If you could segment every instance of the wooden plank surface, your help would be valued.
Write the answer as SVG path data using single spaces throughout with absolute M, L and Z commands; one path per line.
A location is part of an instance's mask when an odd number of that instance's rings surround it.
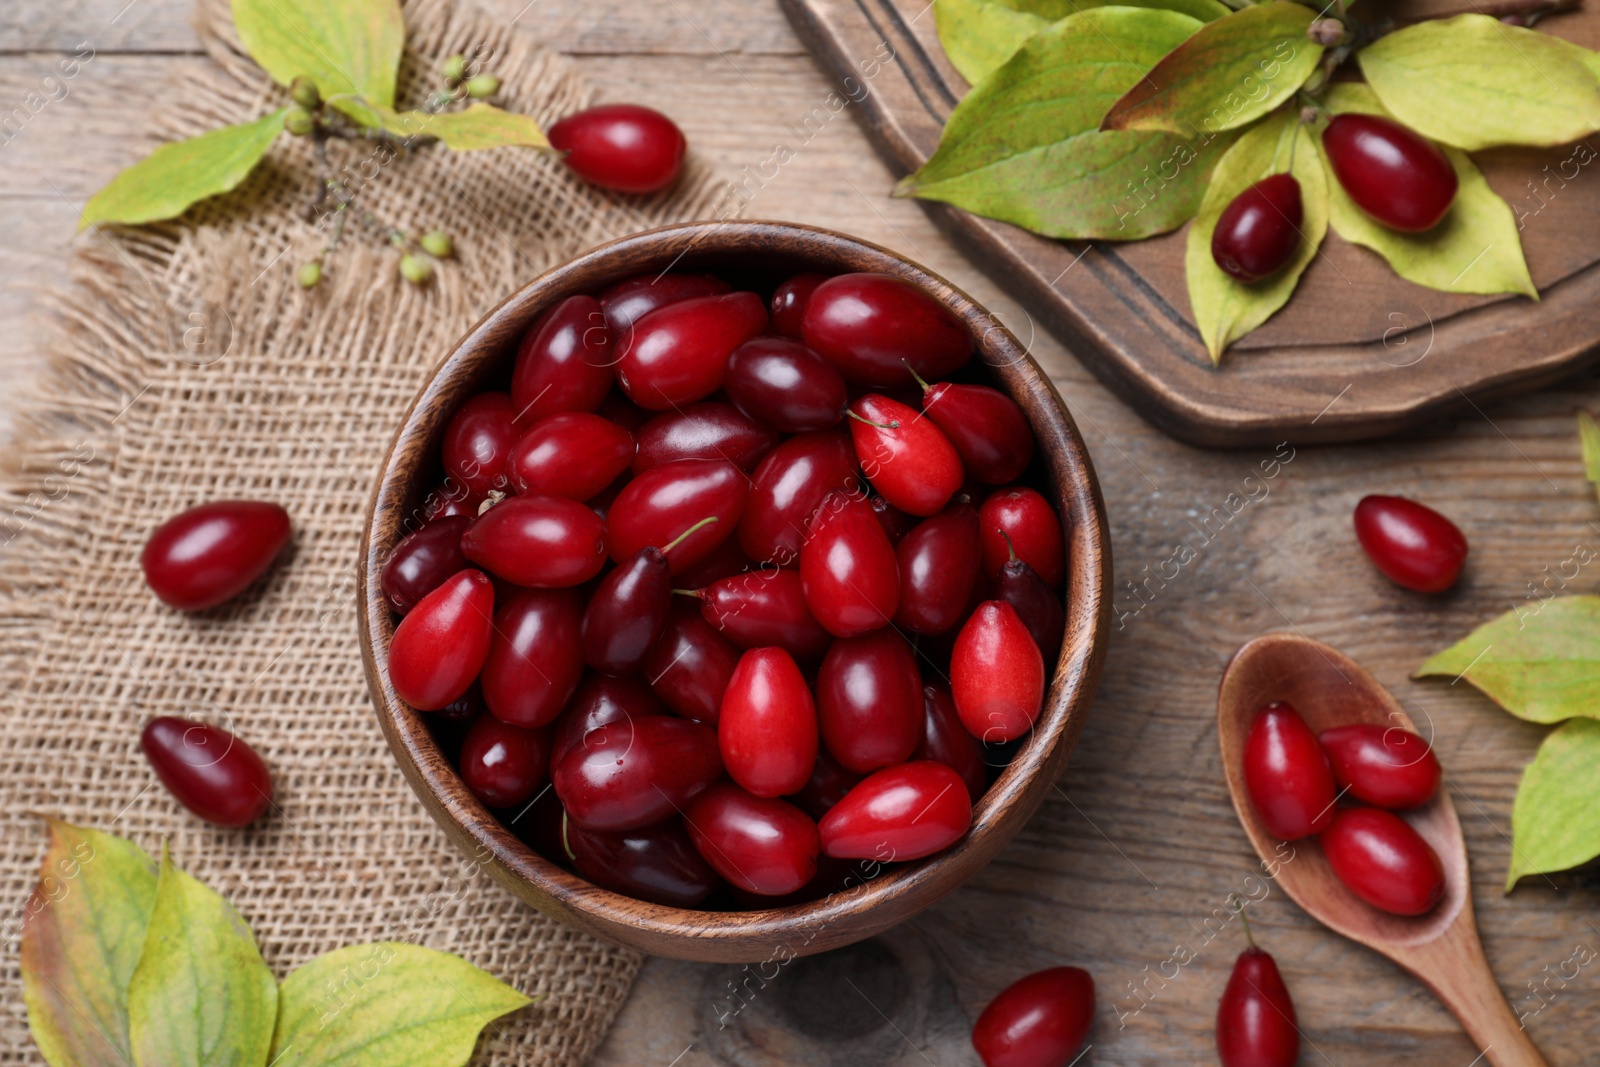
M 1168 440 L 1132 413 L 939 234 L 918 206 L 886 197 L 892 182 L 847 108 L 829 111 L 829 84 L 800 47 L 772 0 L 484 0 L 493 11 L 568 53 L 610 98 L 648 101 L 678 118 L 696 151 L 734 178 L 788 146 L 794 158 L 760 186 L 748 215 L 810 222 L 851 232 L 915 257 L 969 291 L 1030 344 L 1083 428 L 1103 482 L 1114 543 L 1119 615 L 1099 700 L 1059 792 L 995 864 L 928 914 L 869 947 L 763 971 L 651 961 L 597 1062 L 608 1067 L 797 1064 L 975 1064 L 966 1029 L 991 994 L 1025 970 L 1069 961 L 1092 969 L 1102 1003 L 1087 1064 L 1215 1063 L 1209 1034 L 1216 1001 L 1242 937 L 1213 917 L 1230 892 L 1266 892 L 1222 786 L 1213 722 L 1216 681 L 1231 650 L 1257 632 L 1292 628 L 1345 649 L 1390 685 L 1416 720 L 1430 722 L 1465 829 L 1486 947 L 1503 988 L 1525 1012 L 1544 1004 L 1527 1027 L 1556 1067 L 1591 1063 L 1600 1019 L 1600 979 L 1591 966 L 1564 983 L 1555 976 L 1579 944 L 1600 950 L 1595 871 L 1532 879 L 1508 898 L 1499 889 L 1509 857 L 1509 806 L 1521 771 L 1545 731 L 1513 720 L 1461 685 L 1406 680 L 1421 658 L 1526 597 L 1582 545 L 1600 546 L 1600 508 L 1583 480 L 1570 412 L 1578 403 L 1600 408 L 1600 378 L 1592 375 L 1381 444 L 1316 448 L 1288 441 L 1277 478 L 1246 481 L 1276 448 L 1210 453 Z M 0 7 L 0 114 L 16 106 L 65 53 L 90 40 L 97 51 L 64 100 L 42 109 L 0 152 L 0 416 L 34 370 L 39 333 L 29 319 L 35 286 L 61 281 L 78 203 L 140 151 L 134 137 L 152 71 L 198 60 L 184 0 L 10 0 Z M 1307 1065 L 1467 1065 L 1479 1055 L 1427 992 L 1387 962 L 1324 931 L 1274 891 L 1254 909 L 1258 937 L 1276 956 L 1299 1006 Z M 1350 534 L 1350 509 L 1364 492 L 1417 494 L 1454 517 L 1472 539 L 1472 558 L 1459 590 L 1439 599 L 1403 594 L 1371 571 Z M 1567 589 L 1594 593 L 1600 571 L 1591 563 Z M 1170 564 L 1181 539 L 1199 551 L 1181 568 Z M 1168 962 L 1181 943 L 1197 955 L 1180 969 Z

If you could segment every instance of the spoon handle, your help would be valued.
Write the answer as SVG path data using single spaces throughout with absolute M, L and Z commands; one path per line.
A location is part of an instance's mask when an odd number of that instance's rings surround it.
M 1492 974 L 1470 921 L 1458 923 L 1433 946 L 1425 979 L 1480 1049 L 1485 1060 L 1496 1067 L 1549 1067 L 1511 1009 Z

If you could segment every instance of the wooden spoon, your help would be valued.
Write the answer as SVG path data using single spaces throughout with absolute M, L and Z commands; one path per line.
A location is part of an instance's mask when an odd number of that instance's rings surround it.
M 1391 915 L 1362 902 L 1336 878 L 1317 843 L 1308 838 L 1285 847 L 1263 828 L 1248 797 L 1241 767 L 1246 736 L 1257 710 L 1276 699 L 1291 703 L 1316 733 L 1336 725 L 1367 722 L 1416 730 L 1397 701 L 1372 675 L 1337 650 L 1302 636 L 1278 632 L 1251 640 L 1236 653 L 1223 675 L 1218 698 L 1218 730 L 1223 764 L 1235 808 L 1254 847 L 1289 897 L 1325 926 L 1394 960 L 1432 989 L 1495 1067 L 1547 1067 L 1502 995 L 1483 952 L 1474 919 L 1465 845 L 1455 808 L 1444 789 L 1424 807 L 1401 814 L 1437 852 L 1445 871 L 1446 895 L 1432 911 L 1416 918 Z

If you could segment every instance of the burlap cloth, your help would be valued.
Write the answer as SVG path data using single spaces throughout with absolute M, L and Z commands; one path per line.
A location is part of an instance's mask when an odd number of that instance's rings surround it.
M 435 146 L 383 167 L 359 166 L 367 152 L 336 141 L 330 146 L 377 217 L 403 227 L 453 233 L 460 255 L 424 290 L 398 280 L 395 253 L 353 224 L 318 290 L 301 292 L 293 275 L 324 243 L 301 210 L 314 187 L 308 143 L 283 137 L 243 191 L 200 206 L 178 225 L 80 237 L 73 288 L 46 301 L 56 337 L 39 397 L 23 402 L 0 491 L 0 576 L 6 600 L 0 622 L 0 904 L 5 910 L 5 949 L 0 974 L 0 1064 L 41 1063 L 26 1028 L 16 945 L 20 914 L 46 844 L 38 811 L 130 836 L 155 853 L 168 837 L 178 863 L 229 897 L 252 925 L 268 962 L 280 976 L 317 955 L 346 944 L 398 938 L 457 953 L 542 1001 L 491 1028 L 478 1059 L 497 1064 L 579 1065 L 594 1051 L 629 988 L 639 957 L 572 931 L 520 904 L 445 840 L 395 768 L 369 702 L 356 640 L 355 570 L 364 510 L 381 457 L 422 378 L 481 313 L 537 272 L 609 237 L 673 220 L 711 215 L 717 188 L 697 165 L 672 195 L 638 201 L 587 188 L 547 155 L 521 148 L 455 155 Z M 239 497 L 281 501 L 296 525 L 292 548 L 268 579 L 234 603 L 194 617 L 164 608 L 143 584 L 139 548 L 159 521 L 202 501 Z M 241 734 L 261 751 L 276 777 L 278 809 L 259 825 L 237 833 L 210 828 L 184 811 L 155 781 L 136 744 L 143 720 L 158 715 L 201 715 Z M 402 75 L 403 103 L 418 106 L 443 55 L 480 50 L 505 83 L 496 103 L 549 122 L 591 99 L 566 62 L 467 4 L 417 0 L 406 4 L 410 51 Z M 149 88 L 153 142 L 255 117 L 285 99 L 240 50 L 224 0 L 199 0 L 199 31 L 216 66 L 201 77 Z

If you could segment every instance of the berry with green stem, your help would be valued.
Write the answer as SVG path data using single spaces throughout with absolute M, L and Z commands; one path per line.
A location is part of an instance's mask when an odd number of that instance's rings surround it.
M 297 277 L 298 284 L 303 288 L 310 289 L 318 285 L 322 276 L 322 265 L 320 260 L 313 260 L 302 265 L 298 272 Z
M 450 56 L 445 60 L 441 68 L 441 73 L 447 84 L 453 85 L 462 81 L 466 75 L 467 64 L 465 56 L 458 53 Z
M 498 90 L 500 86 L 500 81 L 496 75 L 486 73 L 475 76 L 465 83 L 465 89 L 468 96 L 474 99 L 483 100 L 492 97 Z

